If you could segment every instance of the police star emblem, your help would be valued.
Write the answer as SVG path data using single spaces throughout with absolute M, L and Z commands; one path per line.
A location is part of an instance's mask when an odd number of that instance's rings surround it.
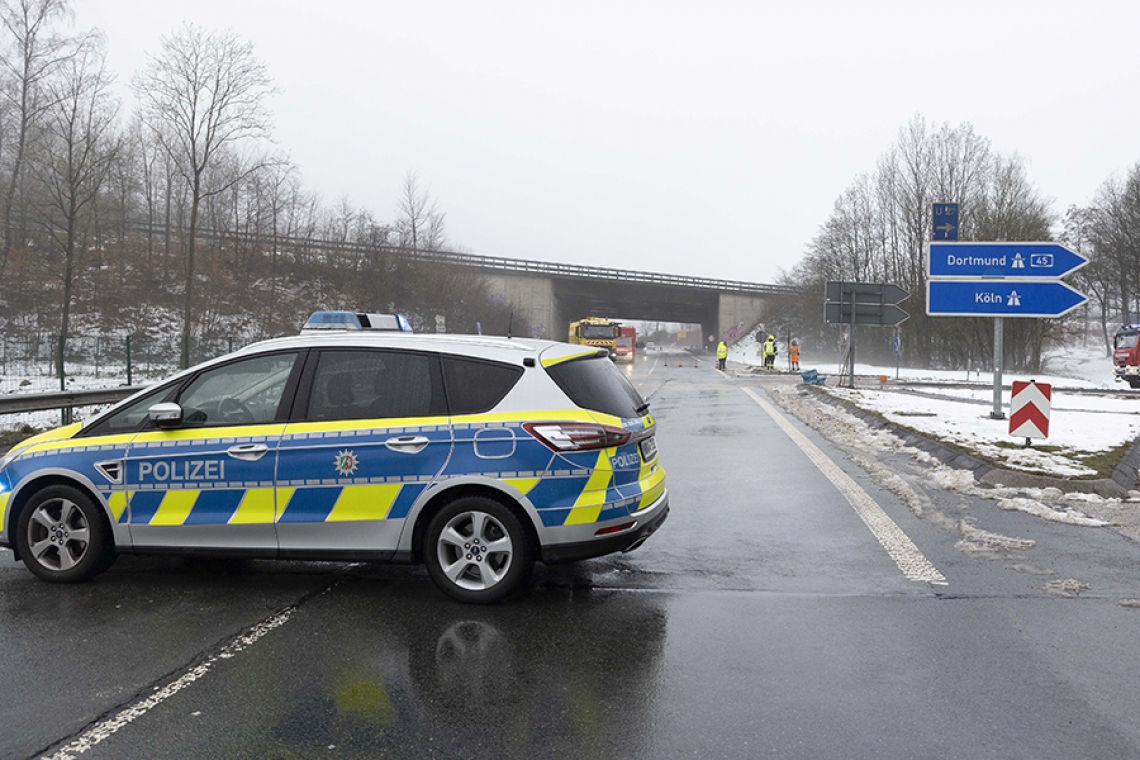
M 335 457 L 335 467 L 338 473 L 342 476 L 350 476 L 355 472 L 359 464 L 359 460 L 353 451 L 345 450 L 337 453 Z

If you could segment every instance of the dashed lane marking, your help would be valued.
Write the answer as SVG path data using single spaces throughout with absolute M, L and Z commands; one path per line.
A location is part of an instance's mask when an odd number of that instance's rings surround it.
M 742 388 L 752 398 L 797 445 L 844 496 L 903 573 L 908 579 L 938 585 L 948 585 L 946 579 L 921 552 L 913 542 L 883 510 L 872 497 L 841 469 L 820 449 L 790 423 L 785 416 L 750 388 Z
M 290 607 L 260 622 L 247 633 L 230 642 L 204 662 L 190 669 L 178 678 L 148 697 L 132 705 L 110 718 L 99 722 L 84 732 L 76 739 L 46 758 L 46 760 L 71 760 L 91 749 L 149 711 L 208 674 L 218 662 L 229 659 L 254 644 L 257 640 L 286 623 L 297 608 Z

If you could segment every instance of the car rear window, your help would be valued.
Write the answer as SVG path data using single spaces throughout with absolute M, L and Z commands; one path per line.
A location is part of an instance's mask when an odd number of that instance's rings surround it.
M 624 418 L 634 418 L 644 414 L 648 406 L 640 394 L 608 358 L 599 357 L 566 361 L 547 368 L 548 373 L 559 387 L 574 403 L 583 408 Z
M 502 363 L 472 360 L 445 356 L 442 361 L 447 394 L 452 415 L 483 413 L 493 409 L 517 383 L 523 372 L 522 368 Z

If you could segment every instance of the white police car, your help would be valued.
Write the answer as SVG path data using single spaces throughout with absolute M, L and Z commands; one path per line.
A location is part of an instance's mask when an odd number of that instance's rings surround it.
M 118 553 L 194 553 L 276 558 L 424 562 L 437 585 L 450 596 L 468 602 L 495 602 L 523 585 L 535 559 L 554 564 L 635 549 L 662 524 L 668 513 L 668 498 L 647 405 L 603 351 L 548 341 L 358 329 L 351 329 L 315 331 L 256 344 L 184 371 L 93 418 L 25 440 L 0 460 L 0 545 L 11 547 L 35 575 L 53 582 L 80 582 L 106 569 Z

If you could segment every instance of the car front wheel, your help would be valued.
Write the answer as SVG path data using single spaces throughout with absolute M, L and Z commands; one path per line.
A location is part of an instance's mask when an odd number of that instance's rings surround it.
M 29 570 L 43 580 L 60 583 L 74 583 L 87 580 L 109 567 L 114 556 L 110 530 L 99 506 L 86 494 L 71 486 L 57 485 L 43 489 L 32 497 L 20 514 L 16 535 L 19 552 Z
M 424 556 L 429 573 L 438 587 L 451 597 L 467 603 L 493 603 L 501 600 L 519 588 L 529 577 L 533 563 L 534 552 L 527 534 L 516 515 L 507 507 L 493 499 L 472 496 L 459 499 L 445 506 L 430 522 L 425 539 Z

